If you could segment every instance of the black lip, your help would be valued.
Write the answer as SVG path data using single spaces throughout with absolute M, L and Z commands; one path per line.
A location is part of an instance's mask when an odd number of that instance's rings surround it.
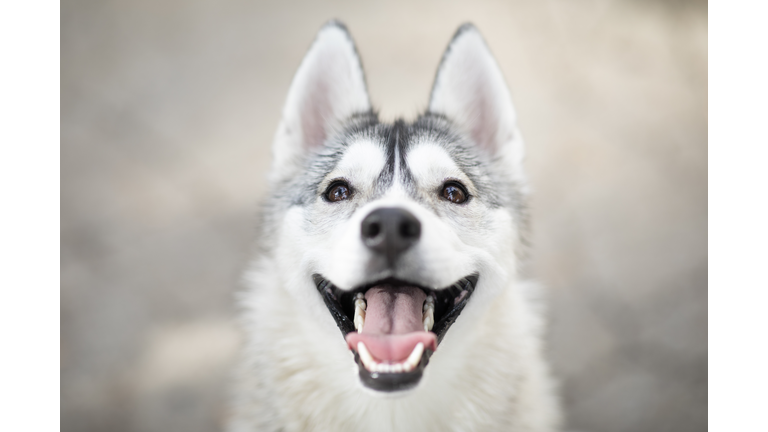
M 334 318 L 344 338 L 349 333 L 355 331 L 354 324 L 351 318 L 354 308 L 354 297 L 356 293 L 366 291 L 373 286 L 385 284 L 390 285 L 407 285 L 419 287 L 426 292 L 435 296 L 435 316 L 436 322 L 431 331 L 437 336 L 438 345 L 450 327 L 456 320 L 474 292 L 479 277 L 476 273 L 463 278 L 446 288 L 435 290 L 404 281 L 390 278 L 381 280 L 347 291 L 340 289 L 318 274 L 313 274 L 313 280 L 331 314 Z M 369 372 L 363 365 L 356 351 L 355 360 L 358 365 L 360 378 L 364 385 L 374 390 L 388 392 L 407 390 L 417 385 L 420 380 L 433 352 L 427 349 L 424 353 L 418 367 L 408 373 L 381 373 Z M 453 304 L 456 298 L 464 289 L 468 292 L 460 302 Z
M 423 372 L 426 367 L 433 352 L 426 348 L 416 369 L 409 372 L 397 373 L 383 373 L 371 372 L 366 369 L 360 359 L 359 354 L 355 351 L 355 362 L 357 363 L 359 371 L 359 376 L 364 385 L 374 390 L 386 392 L 392 392 L 409 390 L 417 385 L 423 376 Z

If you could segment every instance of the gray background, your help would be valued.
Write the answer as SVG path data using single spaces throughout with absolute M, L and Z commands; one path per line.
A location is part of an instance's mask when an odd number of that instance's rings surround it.
M 707 376 L 707 2 L 615 1 L 598 0 L 389 2 L 103 1 L 62 1 L 61 53 L 62 169 L 61 423 L 63 431 L 208 431 L 218 429 L 225 414 L 225 377 L 240 340 L 232 321 L 232 297 L 252 244 L 256 204 L 264 192 L 271 140 L 290 80 L 317 29 L 330 17 L 345 21 L 356 40 L 366 69 L 372 99 L 385 119 L 414 116 L 423 109 L 438 60 L 456 26 L 472 20 L 484 34 L 509 83 L 528 146 L 527 168 L 532 182 L 535 273 L 550 290 L 549 354 L 560 383 L 570 429 L 593 432 L 706 430 Z

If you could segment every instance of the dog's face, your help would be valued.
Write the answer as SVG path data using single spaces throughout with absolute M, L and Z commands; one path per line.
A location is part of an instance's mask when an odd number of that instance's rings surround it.
M 335 321 L 358 365 L 361 383 L 378 392 L 408 391 L 419 383 L 432 354 L 439 355 L 438 345 L 469 324 L 459 318 L 461 313 L 480 316 L 515 276 L 515 261 L 520 250 L 523 221 L 524 178 L 521 167 L 523 145 L 515 123 L 515 115 L 504 80 L 479 33 L 471 26 L 463 26 L 452 40 L 438 71 L 427 112 L 413 123 L 381 124 L 371 109 L 360 63 L 350 37 L 342 26 L 333 23 L 322 28 L 293 81 L 275 143 L 272 177 L 273 202 L 280 206 L 278 219 L 268 223 L 285 277 L 284 285 L 299 302 Z

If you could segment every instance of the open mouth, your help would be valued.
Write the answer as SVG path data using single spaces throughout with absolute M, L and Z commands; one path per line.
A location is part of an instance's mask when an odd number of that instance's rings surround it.
M 314 274 L 313 279 L 349 347 L 354 353 L 362 382 L 371 389 L 388 392 L 407 390 L 417 385 L 430 358 L 448 330 L 458 317 L 474 291 L 479 275 L 472 274 L 443 289 L 431 289 L 397 279 L 388 278 L 347 291 L 339 289 L 320 275 Z

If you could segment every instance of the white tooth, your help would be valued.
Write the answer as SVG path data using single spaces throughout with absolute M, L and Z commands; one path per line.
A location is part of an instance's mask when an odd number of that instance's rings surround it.
M 392 365 L 392 369 L 394 373 L 399 373 L 403 372 L 403 364 L 401 363 L 396 364 Z
M 361 332 L 364 326 L 365 320 L 365 311 L 359 307 L 356 307 L 354 315 L 354 326 L 358 333 Z
M 425 331 L 429 331 L 433 328 L 434 322 L 434 298 L 430 295 L 426 300 L 423 309 L 424 310 L 423 317 L 423 326 Z
M 354 323 L 356 331 L 361 332 L 364 326 L 366 306 L 367 306 L 364 297 L 363 293 L 357 293 L 355 301 Z
M 412 369 L 416 367 L 419 363 L 424 350 L 424 345 L 420 341 L 415 347 L 407 359 L 405 363 L 411 366 Z
M 408 371 L 414 369 L 419 363 L 424 350 L 424 343 L 419 342 L 415 347 L 407 359 L 404 363 Z
M 363 307 L 364 310 L 365 308 L 365 297 L 363 293 L 358 292 L 355 297 L 355 302 L 357 305 L 358 301 L 362 301 Z
M 434 323 L 434 311 L 431 309 L 427 310 L 429 311 L 424 312 L 423 319 L 423 323 L 424 331 L 431 331 L 433 327 Z
M 425 312 L 429 306 L 430 307 L 434 308 L 434 301 L 435 301 L 434 297 L 430 294 L 430 295 L 426 297 L 423 309 Z
M 363 342 L 358 342 L 357 347 L 358 353 L 362 362 L 365 368 L 370 371 L 375 371 L 376 363 L 372 356 L 367 349 Z

